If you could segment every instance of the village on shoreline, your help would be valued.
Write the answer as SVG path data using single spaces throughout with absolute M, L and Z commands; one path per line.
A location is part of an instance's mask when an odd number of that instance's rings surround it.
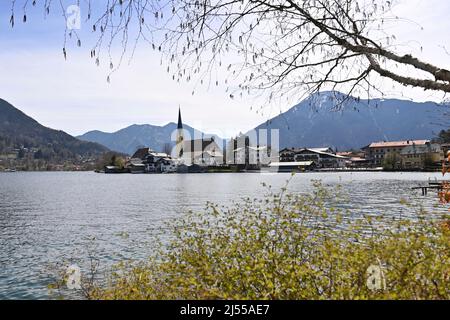
M 152 173 L 201 173 L 234 172 L 337 172 L 354 171 L 358 172 L 397 171 L 417 171 L 436 172 L 441 171 L 445 156 L 450 150 L 450 144 L 437 144 L 427 140 L 418 140 L 387 142 L 375 142 L 359 151 L 336 152 L 331 148 L 284 148 L 276 155 L 271 157 L 270 148 L 248 145 L 240 149 L 232 149 L 230 158 L 226 157 L 213 139 L 200 140 L 203 149 L 194 149 L 189 154 L 190 159 L 183 158 L 174 158 L 166 153 L 158 152 L 148 148 L 142 148 L 136 151 L 134 155 L 122 160 L 123 165 L 117 164 L 115 160 L 101 169 L 95 171 L 108 174 L 127 173 L 137 174 Z
M 0 172 L 33 171 L 92 171 L 109 174 L 190 173 L 245 172 L 337 172 L 354 171 L 358 172 L 401 171 L 416 171 L 437 172 L 442 170 L 442 166 L 450 150 L 450 145 L 448 137 L 450 131 L 442 131 L 436 139 L 431 139 L 373 142 L 356 150 L 338 151 L 335 147 L 325 145 L 300 147 L 280 146 L 279 130 L 256 129 L 227 140 L 222 139 L 214 135 L 205 135 L 199 131 L 183 126 L 180 109 L 178 115 L 178 122 L 167 140 L 172 142 L 153 149 L 145 146 L 139 147 L 131 155 L 111 150 L 100 144 L 93 144 L 103 152 L 91 153 L 70 158 L 62 156 L 69 150 L 57 147 L 59 158 L 45 157 L 53 153 L 49 146 L 47 154 L 40 149 L 22 145 L 20 148 L 12 149 L 0 156 Z
M 171 152 L 159 152 L 147 147 L 140 148 L 130 157 L 121 158 L 115 155 L 101 168 L 95 171 L 109 174 L 128 173 L 136 174 L 153 173 L 189 173 L 234 172 L 284 172 L 381 171 L 440 171 L 444 160 L 450 149 L 450 143 L 440 144 L 427 139 L 420 140 L 388 141 L 374 142 L 358 150 L 339 152 L 330 147 L 283 148 L 281 150 L 248 135 L 241 135 L 224 143 L 217 141 L 214 137 L 186 140 L 180 111 L 179 110 L 177 130 L 174 134 L 176 140 Z

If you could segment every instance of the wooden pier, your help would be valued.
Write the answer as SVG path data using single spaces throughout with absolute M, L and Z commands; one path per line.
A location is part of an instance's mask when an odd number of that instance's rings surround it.
M 435 190 L 438 192 L 442 191 L 444 188 L 444 183 L 450 183 L 450 181 L 442 180 L 429 180 L 428 182 L 428 186 L 424 186 L 414 187 L 411 189 L 416 190 L 421 190 L 422 192 L 422 196 L 426 196 L 428 194 L 428 190 Z

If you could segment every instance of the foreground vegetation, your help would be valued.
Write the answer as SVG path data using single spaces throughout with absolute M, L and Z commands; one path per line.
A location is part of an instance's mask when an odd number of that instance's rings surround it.
M 303 195 L 288 193 L 285 188 L 281 193 L 270 193 L 262 200 L 250 199 L 229 208 L 209 204 L 205 213 L 191 213 L 171 226 L 173 236 L 169 244 L 162 245 L 160 250 L 145 263 L 119 266 L 102 285 L 86 280 L 82 289 L 86 297 L 92 299 L 450 299 L 450 226 L 446 217 L 435 217 L 420 210 L 413 219 L 396 219 L 381 214 L 376 216 L 350 216 L 348 212 L 332 207 L 343 203 L 336 196 L 336 189 L 329 193 L 318 182 L 313 193 Z

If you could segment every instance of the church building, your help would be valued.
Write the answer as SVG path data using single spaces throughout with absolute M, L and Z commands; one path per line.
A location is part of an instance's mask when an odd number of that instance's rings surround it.
M 205 138 L 202 133 L 201 139 L 185 140 L 185 132 L 182 121 L 181 113 L 181 109 L 179 109 L 176 142 L 176 153 L 178 158 L 181 159 L 184 164 L 188 165 L 192 164 L 213 166 L 223 164 L 224 160 L 222 149 L 217 143 L 213 137 Z

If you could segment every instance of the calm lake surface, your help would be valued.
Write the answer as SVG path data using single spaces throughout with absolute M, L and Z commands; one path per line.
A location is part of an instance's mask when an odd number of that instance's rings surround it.
M 264 193 L 263 181 L 276 189 L 282 188 L 290 174 L 279 174 L 273 175 L 253 173 L 178 175 L 109 175 L 90 173 L 63 173 L 0 173 L 0 299 L 44 299 L 49 297 L 47 287 L 51 280 L 50 276 L 52 265 L 71 257 L 86 257 L 87 252 L 93 253 L 100 260 L 101 266 L 109 266 L 125 259 L 145 259 L 151 252 L 151 244 L 156 234 L 164 234 L 164 222 L 181 216 L 189 210 L 201 210 L 207 201 L 227 205 L 244 197 L 261 197 Z M 422 206 L 429 211 L 445 213 L 447 209 L 439 205 L 434 193 L 422 198 L 420 191 L 412 191 L 411 187 L 427 184 L 428 179 L 443 179 L 440 173 L 380 173 L 312 173 L 296 174 L 289 185 L 289 190 L 295 192 L 309 192 L 313 180 L 321 180 L 324 185 L 341 185 L 349 202 L 344 204 L 355 214 L 376 214 L 382 211 L 392 215 L 414 215 L 414 209 L 406 207 L 400 203 L 405 199 L 416 208 Z

